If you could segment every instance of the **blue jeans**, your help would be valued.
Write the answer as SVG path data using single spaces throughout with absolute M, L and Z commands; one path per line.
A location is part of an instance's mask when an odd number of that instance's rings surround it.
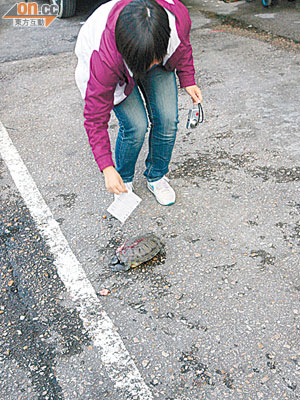
M 144 174 L 149 182 L 153 182 L 162 178 L 167 173 L 175 141 L 178 121 L 178 100 L 176 79 L 174 72 L 169 72 L 159 65 L 149 70 L 143 79 L 138 81 L 131 94 L 121 103 L 113 108 L 119 123 L 119 131 L 115 148 L 115 152 L 116 168 L 125 183 L 133 180 L 136 162 L 144 141 L 148 128 L 148 124 L 147 111 L 151 126 L 149 136 L 149 150 L 146 162 L 146 169 Z M 145 99 L 146 109 L 141 93 L 141 91 Z

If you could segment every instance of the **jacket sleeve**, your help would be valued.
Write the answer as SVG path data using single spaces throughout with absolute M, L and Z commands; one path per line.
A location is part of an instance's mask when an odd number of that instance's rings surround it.
M 114 165 L 112 158 L 110 142 L 108 132 L 108 124 L 110 117 L 111 110 L 113 109 L 114 93 L 118 81 L 118 77 L 101 58 L 99 52 L 95 50 L 92 54 L 90 62 L 90 77 L 87 86 L 85 98 L 84 116 L 85 120 L 84 124 L 92 150 L 95 159 L 101 171 L 106 167 Z
M 180 21 L 181 27 L 177 26 L 177 29 L 180 34 L 180 38 L 181 42 L 177 50 L 179 54 L 178 55 L 178 59 L 176 65 L 176 72 L 179 79 L 180 85 L 182 88 L 185 87 L 195 85 L 195 71 L 193 62 L 192 49 L 189 38 L 191 27 L 191 20 L 187 9 L 181 4 L 182 10 L 182 17 Z

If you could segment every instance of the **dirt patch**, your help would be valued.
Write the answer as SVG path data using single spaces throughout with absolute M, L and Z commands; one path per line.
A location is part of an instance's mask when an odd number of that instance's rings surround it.
M 237 170 L 256 160 L 255 153 L 231 154 L 224 150 L 214 151 L 210 153 L 203 153 L 197 152 L 197 157 L 186 157 L 183 163 L 175 162 L 176 168 L 169 173 L 169 178 L 181 178 L 196 177 L 204 179 L 208 181 L 213 180 L 224 180 L 217 176 L 220 171 L 226 173 L 232 170 Z

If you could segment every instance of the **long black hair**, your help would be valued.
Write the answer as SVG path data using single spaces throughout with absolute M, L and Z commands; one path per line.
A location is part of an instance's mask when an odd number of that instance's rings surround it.
M 166 54 L 170 35 L 170 29 L 168 15 L 164 8 L 158 4 L 155 0 L 133 0 L 121 11 L 116 24 L 115 33 L 115 37 L 117 48 L 133 74 L 138 77 L 142 75 L 147 71 L 154 60 L 161 62 Z

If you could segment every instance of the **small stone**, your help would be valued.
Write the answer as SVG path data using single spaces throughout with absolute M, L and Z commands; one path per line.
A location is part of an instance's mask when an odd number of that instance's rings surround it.
M 11 280 L 8 282 L 8 286 L 11 287 L 13 285 L 14 281 L 15 280 Z
M 20 315 L 20 319 L 22 322 L 25 318 L 26 317 L 22 315 L 21 317 Z
M 266 376 L 262 378 L 261 381 L 262 384 L 266 383 L 270 378 L 267 376 Z
M 110 290 L 106 289 L 103 289 L 98 292 L 100 296 L 106 296 L 110 294 Z
M 165 357 L 169 357 L 169 354 L 165 352 L 162 352 L 162 355 Z
M 133 339 L 134 343 L 139 343 L 139 339 L 137 338 L 135 338 Z
M 148 364 L 149 366 L 150 361 L 148 360 L 143 360 L 142 363 L 143 367 L 146 368 L 147 368 Z

